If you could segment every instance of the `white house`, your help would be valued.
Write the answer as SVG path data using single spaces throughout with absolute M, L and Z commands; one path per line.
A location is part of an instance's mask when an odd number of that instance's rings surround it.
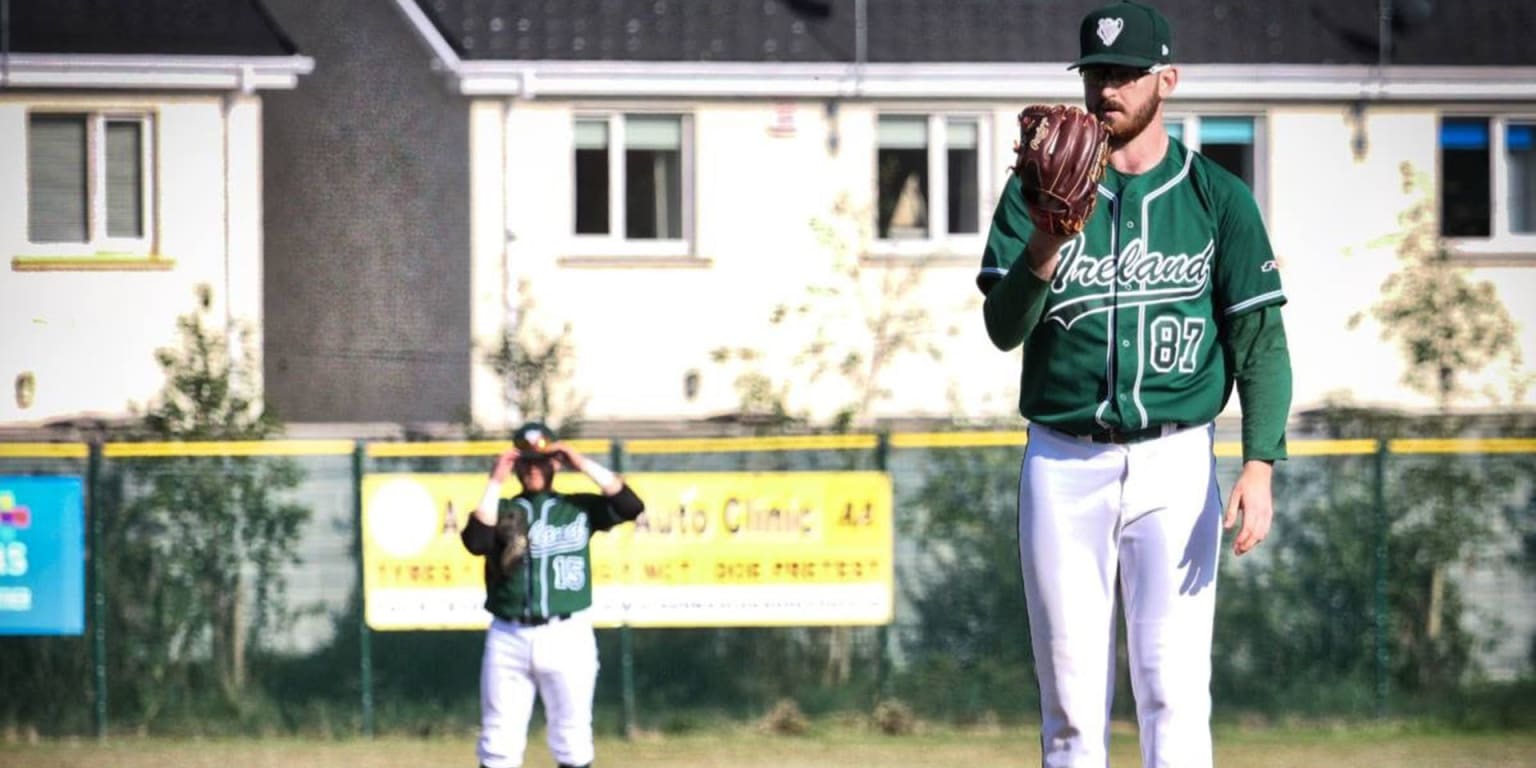
M 29 427 L 61 419 L 117 418 L 150 399 L 164 382 L 154 351 L 175 341 L 177 317 L 195 308 L 194 286 L 210 286 L 216 313 L 230 328 L 239 321 L 259 332 L 262 313 L 262 171 L 261 92 L 292 87 L 314 64 L 296 51 L 256 1 L 221 0 L 187 8 L 128 1 L 108 5 L 16 3 L 0 23 L 7 46 L 0 54 L 0 369 L 0 426 Z
M 573 381 L 592 420 L 693 421 L 739 409 L 738 375 L 755 368 L 786 393 L 791 405 L 824 419 L 859 394 L 845 375 L 813 375 L 817 364 L 836 366 L 847 352 L 872 353 L 870 322 L 916 309 L 914 345 L 885 361 L 868 417 L 993 420 L 1011 413 L 1017 362 L 985 342 L 973 281 L 989 217 L 1004 182 L 1022 104 L 1079 101 L 1081 86 L 1064 65 L 1075 55 L 1076 20 L 1098 1 L 1023 4 L 1001 15 L 979 3 L 907 5 L 854 2 L 693 3 L 663 0 L 615 17 L 594 4 L 395 2 L 444 75 L 444 87 L 467 102 L 472 334 L 477 357 L 513 321 L 519 282 L 531 283 L 539 311 L 524 320 L 553 335 L 568 323 L 578 363 Z M 1170 1 L 1159 4 L 1174 23 L 1183 82 L 1166 110 L 1176 134 L 1249 180 L 1265 214 L 1284 274 L 1297 410 L 1343 396 L 1358 403 L 1423 409 L 1432 399 L 1402 386 L 1402 353 L 1383 341 L 1368 311 L 1398 263 L 1391 238 L 1414 203 L 1429 204 L 1458 262 L 1493 283 L 1518 323 L 1524 359 L 1536 360 L 1536 57 L 1514 31 L 1536 23 L 1536 7 L 1490 1 L 1319 12 L 1309 4 Z M 505 388 L 484 364 L 471 368 L 471 412 L 482 425 L 513 421 Z M 1508 404 L 1514 370 L 1496 366 L 1474 383 Z M 832 270 L 838 262 L 856 267 L 863 301 Z M 718 360 L 720 348 L 758 352 L 754 361 Z M 772 323 L 776 307 L 800 305 L 810 313 Z M 805 359 L 818 328 L 831 345 Z M 1480 391 L 1457 402 L 1473 408 L 1492 402 Z M 836 298 L 806 289 L 827 285 L 842 288 Z M 1405 192 L 1404 168 L 1421 178 Z

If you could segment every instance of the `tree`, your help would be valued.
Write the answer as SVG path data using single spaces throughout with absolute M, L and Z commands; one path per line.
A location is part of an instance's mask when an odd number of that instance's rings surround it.
M 915 614 L 900 639 L 909 663 L 896 682 L 904 697 L 924 711 L 965 720 L 983 716 L 986 712 L 1020 714 L 1030 711 L 1038 701 L 1020 565 L 1017 510 L 1019 454 L 1016 448 L 938 449 L 922 457 L 922 485 L 900 505 L 904 513 L 899 533 L 912 545 L 912 557 L 899 583 Z
M 282 492 L 297 487 L 304 474 L 292 460 L 228 455 L 201 457 L 182 455 L 159 459 L 132 475 L 122 514 L 109 520 L 105 539 L 111 543 L 103 557 L 118 595 L 111 602 L 120 639 L 114 646 L 122 675 L 132 682 L 146 723 L 179 694 L 189 693 L 199 657 L 210 659 L 214 680 L 227 701 L 237 704 L 246 682 L 247 652 L 292 617 L 285 607 L 283 567 L 299 562 L 296 546 L 310 510 L 282 500 Z M 156 358 L 166 377 L 162 390 L 142 414 L 145 437 L 169 441 L 259 441 L 281 433 L 281 424 L 261 403 L 256 365 L 243 327 L 228 328 L 228 336 L 211 322 L 212 292 L 206 285 L 196 288 L 196 310 L 177 319 L 180 347 L 158 349 Z
M 1473 607 L 1454 582 L 1442 576 L 1452 564 L 1474 562 L 1498 564 L 1500 552 L 1530 526 L 1532 457 L 1513 453 L 1507 456 L 1393 455 L 1385 458 L 1381 504 L 1376 499 L 1375 455 L 1293 459 L 1276 477 L 1277 531 L 1257 555 L 1235 561 L 1227 551 L 1218 601 L 1213 689 L 1219 699 L 1259 707 L 1371 711 L 1379 661 L 1395 690 L 1428 701 L 1454 690 L 1473 674 L 1477 638 L 1463 619 Z M 1440 437 L 1467 427 L 1467 419 L 1443 416 L 1421 417 L 1335 405 L 1300 417 L 1292 431 L 1330 439 Z M 1517 417 L 1501 417 L 1493 427 L 1521 433 L 1531 427 Z M 1382 622 L 1385 657 L 1376 657 L 1378 621 Z M 1385 556 L 1384 573 L 1378 575 L 1380 557 Z M 1437 572 L 1442 574 L 1438 593 L 1434 587 Z
M 875 405 L 892 394 L 887 381 L 892 364 L 907 355 L 920 354 L 938 362 L 943 352 L 932 340 L 936 331 L 929 310 L 916 294 L 929 264 L 919 257 L 903 265 L 868 266 L 860 254 L 871 238 L 870 211 L 856 207 L 844 195 L 835 202 L 829 216 L 814 218 L 809 225 L 830 261 L 824 279 L 809 283 L 795 300 L 778 304 L 769 312 L 768 325 L 804 342 L 787 363 L 772 368 L 783 373 L 777 378 L 764 372 L 767 355 L 757 348 L 717 348 L 711 352 L 712 363 L 740 365 L 736 383 L 743 413 L 780 417 L 773 421 L 784 423 L 796 420 L 790 404 L 793 380 L 814 384 L 832 378 L 843 386 L 847 399 L 834 410 L 828 424 L 834 431 L 845 432 L 854 426 L 870 424 Z M 949 337 L 959 333 L 952 326 L 944 331 Z
M 815 218 L 808 224 L 829 260 L 825 278 L 806 284 L 801 295 L 773 307 L 767 320 L 774 333 L 801 343 L 788 360 L 774 360 L 761 349 L 749 346 L 712 349 L 710 361 L 719 366 L 736 366 L 735 386 L 739 397 L 739 420 L 757 427 L 759 433 L 813 423 L 812 416 L 792 406 L 794 381 L 814 385 L 829 380 L 841 385 L 846 399 L 834 409 L 826 427 L 841 434 L 871 422 L 876 404 L 890 395 L 888 380 L 893 362 L 909 354 L 924 354 L 937 361 L 943 353 L 931 340 L 933 333 L 931 316 L 916 294 L 928 265 L 921 258 L 904 265 L 868 266 L 860 256 L 871 239 L 872 211 L 853 205 L 845 194 L 836 200 L 828 216 Z M 857 644 L 853 632 L 847 627 L 827 628 L 822 683 L 829 686 L 846 684 L 853 676 Z
M 1455 263 L 1440 233 L 1432 198 L 1424 195 L 1399 218 L 1403 227 L 1396 244 L 1401 267 L 1383 282 L 1381 297 L 1371 309 L 1372 316 L 1382 325 L 1384 338 L 1397 340 L 1407 362 L 1404 383 L 1416 390 L 1434 396 L 1441 414 L 1448 413 L 1453 402 L 1464 393 L 1463 378 L 1504 359 L 1517 369 L 1521 363 L 1516 326 L 1491 282 L 1471 280 L 1467 269 Z M 1477 534 L 1487 527 L 1467 519 L 1467 510 L 1459 504 L 1457 487 L 1448 482 L 1430 485 L 1428 501 L 1416 522 L 1428 532 L 1443 532 L 1425 555 L 1435 563 L 1431 568 L 1425 614 L 1425 633 L 1430 643 L 1438 640 L 1443 625 L 1447 567 L 1458 560 L 1470 541 L 1457 533 Z M 1401 168 L 1405 195 L 1428 186 L 1426 180 L 1406 163 Z
M 574 351 L 571 323 L 565 322 L 558 334 L 552 334 L 535 325 L 536 305 L 529 281 L 525 278 L 518 283 L 518 303 L 499 337 L 486 352 L 486 365 L 503 379 L 508 404 L 521 420 L 538 419 L 563 433 L 580 421 L 587 400 L 572 386 Z
M 1378 301 L 1368 311 L 1381 326 L 1384 339 L 1397 341 L 1408 365 L 1402 381 L 1414 390 L 1433 396 L 1442 412 L 1447 411 L 1457 397 L 1465 394 L 1464 375 L 1480 371 L 1502 360 L 1517 370 L 1522 363 L 1515 322 L 1501 302 L 1491 281 L 1472 281 L 1467 269 L 1454 261 L 1439 233 L 1433 198 L 1425 195 L 1400 216 L 1401 231 L 1388 240 L 1394 241 L 1401 267 L 1386 278 Z M 1404 194 L 1412 194 L 1428 185 L 1406 162 L 1401 167 Z M 1351 319 L 1351 328 L 1363 318 L 1358 314 Z

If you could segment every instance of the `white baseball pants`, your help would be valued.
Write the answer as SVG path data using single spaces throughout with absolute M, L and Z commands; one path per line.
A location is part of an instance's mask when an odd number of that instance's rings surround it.
M 525 626 L 495 618 L 487 632 L 480 679 L 482 726 L 477 752 L 480 763 L 487 768 L 516 768 L 523 763 L 535 695 L 542 701 L 546 718 L 548 743 L 553 756 L 564 765 L 587 765 L 593 761 L 592 707 L 599 664 L 594 631 L 588 617 L 578 612 L 569 619 L 538 626 Z
M 1211 426 L 1195 427 L 1130 445 L 1096 444 L 1033 424 L 1021 472 L 1019 508 L 1020 550 L 1033 650 L 1041 693 L 1043 765 L 1049 768 L 1105 768 L 1108 764 L 1109 714 L 1114 687 L 1116 584 L 1124 601 L 1132 688 L 1135 695 L 1143 764 L 1147 768 L 1209 768 L 1212 764 L 1210 729 L 1210 661 L 1222 506 L 1215 476 Z

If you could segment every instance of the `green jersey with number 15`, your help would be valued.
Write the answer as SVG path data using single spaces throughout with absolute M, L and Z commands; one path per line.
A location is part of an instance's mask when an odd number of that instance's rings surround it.
M 1107 428 L 1134 430 L 1169 423 L 1200 424 L 1213 420 L 1225 405 L 1232 388 L 1231 367 L 1220 342 L 1228 318 L 1285 302 L 1278 269 L 1258 208 L 1247 186 L 1240 179 L 1170 136 L 1165 159 L 1147 172 L 1131 176 L 1109 168 L 1098 189 L 1099 199 L 1083 233 L 1063 247 L 1059 264 L 1048 286 L 1042 318 L 1025 341 L 1019 410 L 1026 419 L 1078 435 Z M 1032 229 L 1016 177 L 1010 178 L 994 215 L 982 264 L 983 277 L 1005 275 L 1021 258 Z
M 589 540 L 592 533 L 610 529 L 625 520 L 613 509 L 610 497 L 590 493 L 564 494 L 545 492 L 520 495 L 499 501 L 498 516 L 522 515 L 527 524 L 529 550 L 523 561 L 504 577 L 498 573 L 494 561 L 499 553 L 487 555 L 485 567 L 487 587 L 486 610 L 503 618 L 543 618 L 580 611 L 590 607 L 592 601 Z

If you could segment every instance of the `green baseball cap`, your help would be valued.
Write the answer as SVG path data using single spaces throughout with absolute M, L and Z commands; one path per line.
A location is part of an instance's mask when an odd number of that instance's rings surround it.
M 513 433 L 513 443 L 522 458 L 540 458 L 549 454 L 549 447 L 558 439 L 555 432 L 542 422 L 532 421 L 519 426 Z
M 1128 0 L 1124 0 L 1090 12 L 1082 21 L 1080 29 L 1080 57 L 1068 68 L 1079 68 L 1096 65 L 1117 65 L 1147 69 L 1172 63 L 1172 33 L 1167 19 L 1152 7 Z

